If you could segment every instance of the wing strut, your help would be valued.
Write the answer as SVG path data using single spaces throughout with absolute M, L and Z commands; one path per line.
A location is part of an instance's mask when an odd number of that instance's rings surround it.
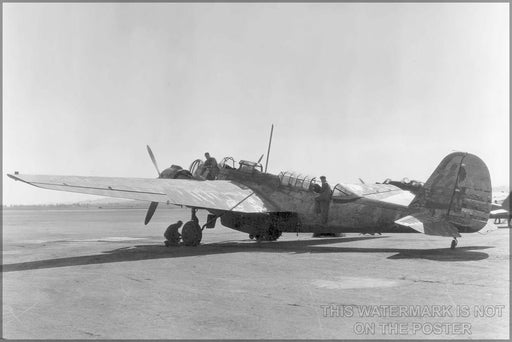
M 218 218 L 222 217 L 222 216 L 228 212 L 229 212 L 233 211 L 236 207 L 242 203 L 250 197 L 256 193 L 252 192 L 234 206 L 227 211 L 218 216 L 215 216 L 209 220 L 202 226 L 201 230 L 204 230 L 206 226 Z

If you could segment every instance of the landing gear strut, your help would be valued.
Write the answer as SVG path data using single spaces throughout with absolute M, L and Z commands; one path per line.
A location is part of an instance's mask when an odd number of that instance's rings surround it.
M 195 246 L 199 245 L 202 238 L 202 231 L 199 225 L 199 221 L 196 215 L 197 208 L 192 208 L 191 213 L 191 220 L 185 223 L 185 225 L 183 226 L 181 235 L 184 246 Z
M 455 236 L 451 243 L 451 247 L 449 248 L 454 249 L 455 249 L 456 245 L 457 247 L 458 242 L 456 237 Z
M 249 235 L 250 239 L 256 239 L 256 241 L 274 241 L 278 239 L 281 236 L 282 232 L 273 226 L 270 226 L 267 231 L 261 232 L 254 235 L 252 234 Z

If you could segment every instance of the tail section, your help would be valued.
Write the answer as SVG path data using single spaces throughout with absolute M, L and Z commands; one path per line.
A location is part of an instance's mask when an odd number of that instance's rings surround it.
M 506 199 L 502 202 L 502 208 L 508 211 L 510 211 L 510 192 Z
M 484 162 L 478 157 L 469 153 L 455 152 L 445 157 L 427 181 L 422 189 L 409 205 L 412 214 L 395 222 L 418 230 L 418 223 L 424 222 L 425 228 L 428 224 L 429 229 L 422 229 L 425 234 L 448 236 L 446 235 L 456 236 L 454 229 L 459 232 L 475 232 L 487 225 L 491 206 L 491 184 L 489 172 Z M 411 222 L 415 221 L 416 228 Z M 447 223 L 451 228 L 447 228 Z

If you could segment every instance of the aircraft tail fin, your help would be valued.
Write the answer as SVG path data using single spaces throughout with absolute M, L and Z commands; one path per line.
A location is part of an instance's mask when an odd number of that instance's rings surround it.
M 502 203 L 502 208 L 508 211 L 510 211 L 510 192 L 509 194 L 506 198 Z
M 408 207 L 412 214 L 396 221 L 396 223 L 407 226 L 420 231 L 417 220 L 422 223 L 425 234 L 447 236 L 456 236 L 454 229 L 458 232 L 473 232 L 478 231 L 487 225 L 491 206 L 491 184 L 489 172 L 484 162 L 478 157 L 468 153 L 456 152 L 450 154 L 444 158 Z

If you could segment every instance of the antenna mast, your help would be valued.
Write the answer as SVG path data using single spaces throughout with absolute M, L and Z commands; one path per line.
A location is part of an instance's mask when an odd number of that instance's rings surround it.
M 273 131 L 273 125 L 272 123 L 271 129 L 269 142 L 267 154 L 266 160 L 265 171 L 264 170 L 265 174 L 267 171 L 268 163 L 270 152 L 272 139 Z

